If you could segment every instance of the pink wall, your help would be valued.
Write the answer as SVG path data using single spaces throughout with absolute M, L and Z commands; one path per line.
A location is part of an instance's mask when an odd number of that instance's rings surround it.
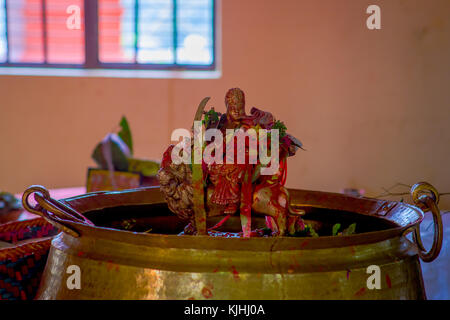
M 290 159 L 288 185 L 300 188 L 337 191 L 344 187 L 365 188 L 371 196 L 381 193 L 381 188 L 400 182 L 411 184 L 423 180 L 429 181 L 442 192 L 450 192 L 450 22 L 448 18 L 450 2 L 445 0 L 421 1 L 378 1 L 222 0 L 222 78 L 216 80 L 71 78 L 49 77 L 0 76 L 0 148 L 1 152 L 0 189 L 21 193 L 29 184 L 41 184 L 51 188 L 81 185 L 85 183 L 86 167 L 93 165 L 90 155 L 94 146 L 126 114 L 131 123 L 137 156 L 159 159 L 169 141 L 171 131 L 176 128 L 189 128 L 198 102 L 205 96 L 212 96 L 210 105 L 224 111 L 223 98 L 227 88 L 239 86 L 246 92 L 248 107 L 255 106 L 272 112 L 287 124 L 288 130 L 303 142 L 307 150 Z M 382 29 L 377 31 L 367 30 L 365 9 L 370 4 L 379 4 L 382 11 Z M 443 207 L 450 207 L 450 197 L 443 197 Z

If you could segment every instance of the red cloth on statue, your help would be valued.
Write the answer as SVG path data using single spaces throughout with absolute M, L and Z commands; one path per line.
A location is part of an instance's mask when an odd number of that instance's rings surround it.
M 209 178 L 214 186 L 214 190 L 211 198 L 211 202 L 217 204 L 221 205 L 225 205 L 234 203 L 238 203 L 240 200 L 240 181 L 244 170 L 241 166 L 233 164 L 211 164 L 208 169 L 209 173 Z

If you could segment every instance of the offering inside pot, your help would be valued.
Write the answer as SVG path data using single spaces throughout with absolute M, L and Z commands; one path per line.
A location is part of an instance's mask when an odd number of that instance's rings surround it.
M 140 233 L 175 235 L 185 235 L 184 229 L 187 222 L 174 215 L 165 204 L 153 204 L 151 205 L 118 206 L 85 212 L 84 216 L 93 222 L 96 226 Z M 340 236 L 385 230 L 399 226 L 391 221 L 371 216 L 361 215 L 353 212 L 311 207 L 302 207 L 306 212 L 302 219 L 307 227 L 304 231 L 285 235 L 292 237 L 309 237 L 312 233 L 315 237 L 328 236 Z M 224 221 L 223 217 L 209 217 L 206 224 L 209 236 L 236 238 L 243 237 L 241 222 L 239 216 L 231 216 Z M 251 237 L 271 237 L 275 235 L 267 226 L 264 217 L 257 216 L 252 218 L 252 226 Z

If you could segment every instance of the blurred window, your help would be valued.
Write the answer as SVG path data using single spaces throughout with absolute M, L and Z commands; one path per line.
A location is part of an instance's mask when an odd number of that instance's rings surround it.
M 214 69 L 215 63 L 215 43 L 214 16 L 215 0 L 0 0 L 0 66 L 19 66 L 124 69 Z

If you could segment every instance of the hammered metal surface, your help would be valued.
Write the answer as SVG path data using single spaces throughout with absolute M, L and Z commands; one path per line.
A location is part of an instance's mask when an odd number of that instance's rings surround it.
M 54 239 L 38 295 L 38 299 L 420 299 L 425 297 L 420 267 L 415 246 L 402 235 L 404 230 L 421 221 L 423 214 L 419 209 L 398 204 L 386 215 L 399 219 L 398 227 L 378 232 L 339 237 L 299 238 L 261 238 L 231 239 L 202 236 L 183 236 L 135 233 L 85 225 L 73 222 L 67 224 L 82 234 L 78 238 L 62 233 Z M 66 203 L 83 213 L 91 210 L 122 205 L 162 203 L 158 189 L 143 190 L 114 193 L 100 193 L 67 199 Z M 298 191 L 293 193 L 293 204 L 305 206 L 316 206 L 319 202 L 322 207 L 344 209 L 367 215 L 376 215 L 381 203 L 376 200 L 353 198 L 324 193 Z M 381 270 L 381 289 L 368 290 L 367 281 L 369 275 L 366 271 L 369 265 L 378 265 Z M 79 265 L 81 272 L 81 289 L 68 289 L 66 283 L 69 276 L 66 272 L 69 265 Z M 396 210 L 409 210 L 406 219 L 395 214 Z

